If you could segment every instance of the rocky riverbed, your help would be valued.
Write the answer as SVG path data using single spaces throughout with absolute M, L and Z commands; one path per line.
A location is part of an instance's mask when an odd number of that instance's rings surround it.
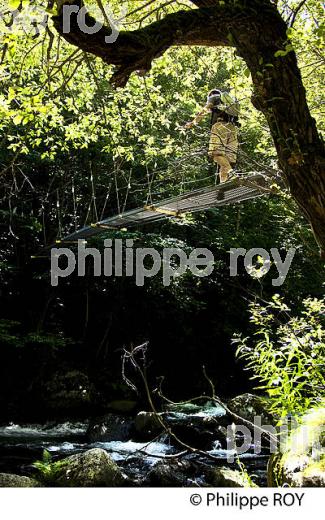
M 266 468 L 268 456 L 266 449 L 257 454 L 253 442 L 245 454 L 238 455 L 233 446 L 230 450 L 227 435 L 232 421 L 224 409 L 212 401 L 200 404 L 171 405 L 157 415 L 151 412 L 143 411 L 133 416 L 119 413 L 109 413 L 101 417 L 80 422 L 74 422 L 20 425 L 12 424 L 0 426 L 0 472 L 4 474 L 21 475 L 35 479 L 43 485 L 113 485 L 138 486 L 197 486 L 220 485 L 249 485 L 245 479 L 249 478 L 250 484 L 266 485 Z M 89 476 L 83 478 L 77 467 L 88 467 L 94 465 L 97 469 L 92 472 L 98 476 L 92 480 Z M 69 463 L 69 475 L 74 474 L 74 478 L 67 481 L 63 470 Z M 35 468 L 34 461 L 44 461 Z M 248 473 L 238 466 L 243 463 Z M 2 476 L 2 485 L 6 485 L 6 478 Z M 187 445 L 198 451 L 186 450 Z M 109 481 L 113 473 L 116 481 Z M 162 421 L 170 432 L 163 428 Z M 238 445 L 242 442 L 239 436 Z

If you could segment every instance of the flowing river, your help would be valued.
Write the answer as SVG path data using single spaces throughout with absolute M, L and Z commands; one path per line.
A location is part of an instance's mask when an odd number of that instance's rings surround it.
M 130 482 L 142 482 L 146 485 L 145 478 L 149 471 L 160 462 L 181 451 L 166 433 L 161 433 L 152 440 L 139 440 L 140 435 L 131 429 L 128 439 L 128 429 L 124 426 L 134 420 L 126 417 L 123 426 L 123 431 L 116 428 L 117 416 L 109 416 L 106 421 L 112 420 L 114 424 L 113 432 L 109 428 L 95 428 L 96 433 L 95 440 L 93 435 L 94 421 L 72 422 L 21 425 L 15 424 L 4 425 L 0 427 L 0 472 L 18 474 L 31 476 L 35 474 L 34 462 L 42 459 L 45 450 L 49 453 L 53 461 L 94 448 L 101 448 L 107 451 L 115 462 L 123 468 L 123 472 L 130 477 Z M 206 469 L 218 465 L 236 467 L 239 458 L 254 481 L 259 485 L 266 485 L 266 466 L 268 457 L 266 453 L 258 455 L 254 453 L 253 444 L 247 452 L 239 456 L 232 450 L 227 449 L 219 439 L 215 438 L 212 430 L 208 447 L 205 451 L 206 455 L 202 452 L 198 454 L 188 453 L 182 459 L 195 468 L 185 480 L 183 485 L 192 486 L 207 485 L 205 477 Z M 179 439 L 187 432 L 198 431 L 198 425 L 206 425 L 212 420 L 220 420 L 222 413 L 215 407 L 206 407 L 201 409 L 188 412 L 172 411 L 168 414 L 169 423 L 175 426 L 176 431 L 180 432 Z M 235 462 L 228 463 L 229 455 L 234 455 Z M 201 429 L 201 436 L 207 432 Z M 213 460 L 209 455 L 213 455 L 217 460 Z

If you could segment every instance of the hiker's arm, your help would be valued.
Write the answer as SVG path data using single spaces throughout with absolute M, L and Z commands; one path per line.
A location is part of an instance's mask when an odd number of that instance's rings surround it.
M 186 123 L 185 127 L 188 128 L 190 128 L 196 124 L 197 124 L 202 120 L 204 116 L 211 112 L 211 108 L 207 105 L 205 105 L 203 109 L 199 112 L 196 115 L 193 120 L 187 123 Z

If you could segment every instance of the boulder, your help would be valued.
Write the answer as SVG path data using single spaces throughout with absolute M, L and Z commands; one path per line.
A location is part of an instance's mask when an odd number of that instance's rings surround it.
M 124 441 L 129 440 L 134 428 L 134 421 L 123 416 L 110 413 L 103 416 L 103 417 L 91 420 L 86 434 L 90 442 L 99 442 Z
M 274 487 L 286 484 L 292 487 L 325 487 L 325 406 L 310 411 L 303 417 L 300 425 L 291 434 L 279 452 L 271 456 L 268 465 L 268 485 Z
M 0 473 L 0 487 L 5 488 L 5 487 L 20 488 L 27 488 L 40 487 L 40 483 L 34 479 L 30 478 L 31 477 L 17 475 L 13 474 Z
M 145 439 L 149 439 L 154 437 L 158 435 L 163 431 L 163 428 L 159 421 L 157 415 L 164 419 L 164 414 L 157 414 L 150 412 L 141 411 L 137 415 L 135 419 L 135 428 L 136 432 L 141 438 Z
M 184 461 L 161 461 L 156 464 L 150 471 L 147 476 L 146 483 L 151 486 L 156 487 L 185 487 L 191 472 L 191 463 Z
M 52 485 L 59 487 L 117 487 L 125 485 L 127 479 L 105 450 L 95 448 L 80 454 L 74 455 L 60 461 L 60 464 L 55 463 L 56 467 L 52 477 Z
M 198 406 L 191 404 L 191 408 L 182 411 L 176 411 L 176 406 L 173 411 L 169 411 L 166 417 L 165 421 L 178 438 L 187 444 L 194 448 L 204 450 L 210 450 L 218 440 L 220 447 L 227 448 L 227 432 L 222 425 L 225 417 L 225 412 L 223 408 L 212 405 Z M 226 423 L 229 424 L 229 418 Z
M 262 425 L 273 425 L 276 423 L 276 419 L 268 412 L 268 403 L 267 398 L 262 397 L 248 393 L 244 393 L 231 399 L 227 402 L 228 409 L 243 418 L 252 422 L 254 422 L 254 417 L 260 417 Z
M 185 443 L 193 448 L 201 450 L 211 450 L 216 441 L 221 441 L 220 445 L 225 448 L 227 444 L 226 438 L 221 434 L 219 428 L 215 426 L 214 431 L 210 431 L 206 429 L 197 427 L 190 421 L 187 423 L 183 422 L 183 423 L 171 425 L 171 429 L 178 439 Z
M 219 417 L 197 413 L 197 415 L 193 414 L 194 409 L 191 408 L 189 413 L 171 411 L 155 414 L 152 412 L 139 412 L 135 420 L 135 429 L 138 437 L 146 440 L 151 439 L 163 432 L 163 427 L 159 421 L 159 417 L 163 420 L 166 427 L 170 429 L 180 440 L 194 448 L 198 449 L 207 450 L 211 449 L 217 440 L 223 448 L 227 448 L 227 434 L 222 426 L 219 426 Z M 194 411 L 202 412 L 202 408 L 196 407 Z
M 208 479 L 210 484 L 215 487 L 239 487 L 243 488 L 250 487 L 257 487 L 251 480 L 246 473 L 231 469 L 227 467 L 222 467 L 218 468 L 215 468 L 210 474 Z

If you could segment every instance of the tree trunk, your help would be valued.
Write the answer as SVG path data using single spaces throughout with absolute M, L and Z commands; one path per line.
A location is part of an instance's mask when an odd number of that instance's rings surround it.
M 278 155 L 279 165 L 283 173 L 283 177 L 292 195 L 311 225 L 322 255 L 325 259 L 325 163 L 324 144 L 317 131 L 315 120 L 311 116 L 307 103 L 305 90 L 299 70 L 295 53 L 290 51 L 282 57 L 276 54 L 281 45 L 284 51 L 288 42 L 286 34 L 287 26 L 275 9 L 267 11 L 262 17 L 263 26 L 255 27 L 256 33 L 234 29 L 233 34 L 237 49 L 246 62 L 252 74 L 255 92 L 252 100 L 255 107 L 263 112 L 268 122 Z

